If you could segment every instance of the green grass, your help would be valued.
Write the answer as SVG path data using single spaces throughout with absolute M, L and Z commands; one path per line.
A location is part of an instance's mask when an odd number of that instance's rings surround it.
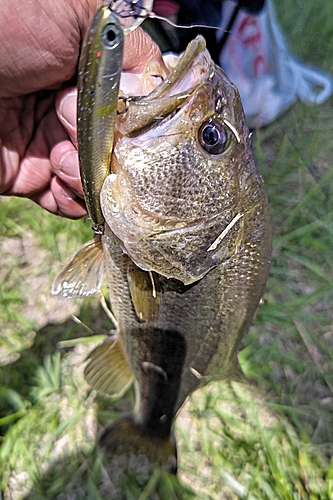
M 255 151 L 268 194 L 274 231 L 272 265 L 263 304 L 240 353 L 240 361 L 250 381 L 250 385 L 214 383 L 192 395 L 176 420 L 176 430 L 179 452 L 179 474 L 177 480 L 158 470 L 139 477 L 133 470 L 121 478 L 121 495 L 110 470 L 93 446 L 100 422 L 115 418 L 131 405 L 131 393 L 121 402 L 113 403 L 96 396 L 83 379 L 84 359 L 97 340 L 90 339 L 91 333 L 69 316 L 73 313 L 94 332 L 104 335 L 111 326 L 96 298 L 81 303 L 53 302 L 49 297 L 49 286 L 61 266 L 78 246 L 90 238 L 89 224 L 82 221 L 72 222 L 49 215 L 27 200 L 0 199 L 1 264 L 0 297 L 0 469 L 2 496 L 5 500 L 80 499 L 122 498 L 131 499 L 170 499 L 333 500 L 333 327 L 332 314 L 333 292 L 333 172 L 331 161 L 333 154 L 333 100 L 332 96 L 324 105 L 307 107 L 298 102 L 272 124 L 256 131 L 254 141 Z M 332 51 L 333 47 L 333 4 L 324 0 L 313 2 L 309 0 L 288 2 L 279 2 L 278 11 L 293 52 L 304 59 L 333 73 Z M 85 336 L 85 341 L 67 342 Z

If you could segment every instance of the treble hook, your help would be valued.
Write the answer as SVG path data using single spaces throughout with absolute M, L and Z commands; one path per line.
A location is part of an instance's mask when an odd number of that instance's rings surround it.
M 112 12 L 120 18 L 125 19 L 132 18 L 133 22 L 129 24 L 123 23 L 124 34 L 127 34 L 137 28 L 145 19 L 149 17 L 152 12 L 153 0 L 113 0 L 109 2 L 108 7 Z

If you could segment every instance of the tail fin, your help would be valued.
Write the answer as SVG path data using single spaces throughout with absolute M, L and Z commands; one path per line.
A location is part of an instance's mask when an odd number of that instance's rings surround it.
M 177 470 L 177 454 L 175 441 L 173 437 L 161 438 L 144 433 L 133 421 L 132 416 L 126 416 L 107 427 L 100 438 L 100 446 L 104 451 L 108 461 L 116 462 L 118 457 L 127 457 L 132 467 L 134 462 L 141 470 L 143 462 L 148 462 L 148 466 L 158 466 L 164 470 L 172 474 L 176 474 Z

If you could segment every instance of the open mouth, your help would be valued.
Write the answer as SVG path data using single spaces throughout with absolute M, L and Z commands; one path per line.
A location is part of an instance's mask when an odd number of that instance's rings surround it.
M 136 129 L 128 133 L 127 134 L 128 137 L 133 138 L 137 137 L 147 132 L 148 132 L 155 127 L 158 126 L 162 125 L 170 121 L 181 109 L 181 107 L 177 107 L 177 108 L 166 113 L 165 115 L 157 116 L 152 117 L 151 121 L 148 123 L 143 124 L 140 128 L 136 128 Z
M 134 137 L 145 132 L 165 120 L 171 119 L 194 92 L 211 71 L 211 61 L 209 55 L 205 49 L 205 42 L 203 38 L 199 36 L 189 44 L 186 50 L 174 68 L 170 73 L 150 94 L 143 96 L 130 96 L 126 97 L 122 96 L 123 100 L 127 101 L 126 110 L 119 115 L 117 121 L 117 127 L 122 134 L 128 137 Z

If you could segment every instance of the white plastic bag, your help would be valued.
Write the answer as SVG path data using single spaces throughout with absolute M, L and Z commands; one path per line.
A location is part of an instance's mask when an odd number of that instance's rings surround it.
M 248 123 L 250 127 L 260 127 L 272 121 L 299 98 L 303 102 L 311 104 L 321 104 L 329 97 L 333 89 L 333 81 L 330 76 L 297 60 L 289 52 L 281 30 L 277 23 L 271 0 L 266 0 L 265 5 L 258 15 L 251 15 L 241 9 L 238 14 L 235 23 L 220 56 L 220 64 L 228 76 L 239 89 Z M 234 8 L 235 2 L 228 0 L 223 3 L 223 19 L 228 20 L 229 14 Z

